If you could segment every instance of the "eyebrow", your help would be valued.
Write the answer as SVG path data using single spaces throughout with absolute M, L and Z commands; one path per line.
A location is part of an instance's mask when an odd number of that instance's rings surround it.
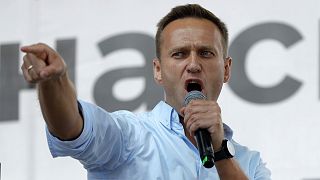
M 179 46 L 175 47 L 169 50 L 169 54 L 172 54 L 173 52 L 180 51 L 184 51 L 190 49 L 191 46 Z
M 196 46 L 196 49 L 201 50 L 212 50 L 215 54 L 219 51 L 217 49 L 210 45 L 199 45 L 201 46 Z M 189 45 L 187 46 L 179 46 L 175 47 L 170 50 L 169 49 L 169 54 L 173 54 L 171 53 L 178 51 L 183 51 L 191 49 L 191 46 Z
M 211 50 L 215 51 L 217 50 L 213 47 L 208 45 L 209 46 L 203 45 L 199 47 L 198 48 L 198 49 L 202 49 L 203 51 L 203 49 L 207 50 Z

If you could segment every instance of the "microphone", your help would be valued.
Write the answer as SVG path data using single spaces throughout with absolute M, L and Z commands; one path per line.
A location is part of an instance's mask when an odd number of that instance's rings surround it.
M 211 138 L 209 132 L 205 129 L 200 128 L 195 132 L 196 140 L 198 147 L 200 156 L 202 163 L 203 166 L 207 168 L 210 168 L 214 166 L 214 157 L 213 148 L 211 142 Z M 184 105 L 187 106 L 187 105 L 191 100 L 202 99 L 207 99 L 205 95 L 199 91 L 194 90 L 189 92 L 188 93 L 184 100 Z

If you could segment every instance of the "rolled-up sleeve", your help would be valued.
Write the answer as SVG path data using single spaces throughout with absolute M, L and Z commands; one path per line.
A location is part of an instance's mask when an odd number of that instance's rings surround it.
M 80 161 L 86 169 L 94 169 L 103 167 L 110 170 L 118 166 L 125 161 L 128 155 L 126 145 L 129 141 L 126 134 L 122 134 L 128 129 L 128 121 L 124 120 L 113 113 L 109 113 L 97 106 L 83 101 L 79 100 L 79 106 L 81 106 L 82 112 L 84 123 L 83 129 L 79 137 L 74 140 L 68 141 L 63 141 L 52 135 L 46 127 L 46 131 L 48 144 L 51 153 L 53 157 L 64 156 L 70 156 Z M 134 137 L 135 133 L 130 135 Z M 133 131 L 128 133 L 134 133 Z

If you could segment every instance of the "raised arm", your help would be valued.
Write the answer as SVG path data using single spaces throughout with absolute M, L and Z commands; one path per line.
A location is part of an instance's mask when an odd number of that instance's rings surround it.
M 78 109 L 77 103 L 76 92 L 72 83 L 68 77 L 67 68 L 65 63 L 61 56 L 54 50 L 45 44 L 39 43 L 33 45 L 21 47 L 21 51 L 26 53 L 23 59 L 23 63 L 21 67 L 25 80 L 30 83 L 35 83 L 37 87 L 40 104 L 43 116 L 50 132 L 55 136 L 63 140 L 68 140 L 73 139 L 79 136 L 83 127 L 83 121 Z

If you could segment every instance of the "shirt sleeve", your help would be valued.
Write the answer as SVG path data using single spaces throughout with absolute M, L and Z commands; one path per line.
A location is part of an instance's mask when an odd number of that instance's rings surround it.
M 266 166 L 266 165 L 261 158 L 260 152 L 254 151 L 248 151 L 249 162 L 248 171 L 250 172 L 249 179 L 256 180 L 271 180 L 271 172 Z
M 266 162 L 265 164 L 259 156 L 259 158 L 258 163 L 256 167 L 254 178 L 254 180 L 271 180 L 271 174 L 270 170 L 266 167 Z
M 237 160 L 240 166 L 250 180 L 270 180 L 271 178 L 271 174 L 270 170 L 266 167 L 266 163 L 263 162 L 261 158 L 260 152 L 249 150 L 248 147 L 240 145 L 232 139 L 231 142 L 235 145 L 236 151 L 235 157 Z
M 139 135 L 138 127 L 135 123 L 131 123 L 130 118 L 132 115 L 128 112 L 121 112 L 109 113 L 95 105 L 78 100 L 81 108 L 84 122 L 83 130 L 79 137 L 74 140 L 68 141 L 63 141 L 52 135 L 46 127 L 46 131 L 48 144 L 51 153 L 53 157 L 64 156 L 70 156 L 80 161 L 86 169 L 105 168 L 107 170 L 111 170 L 117 167 L 125 161 L 134 147 L 128 146 L 133 144 L 128 142 L 137 142 Z

